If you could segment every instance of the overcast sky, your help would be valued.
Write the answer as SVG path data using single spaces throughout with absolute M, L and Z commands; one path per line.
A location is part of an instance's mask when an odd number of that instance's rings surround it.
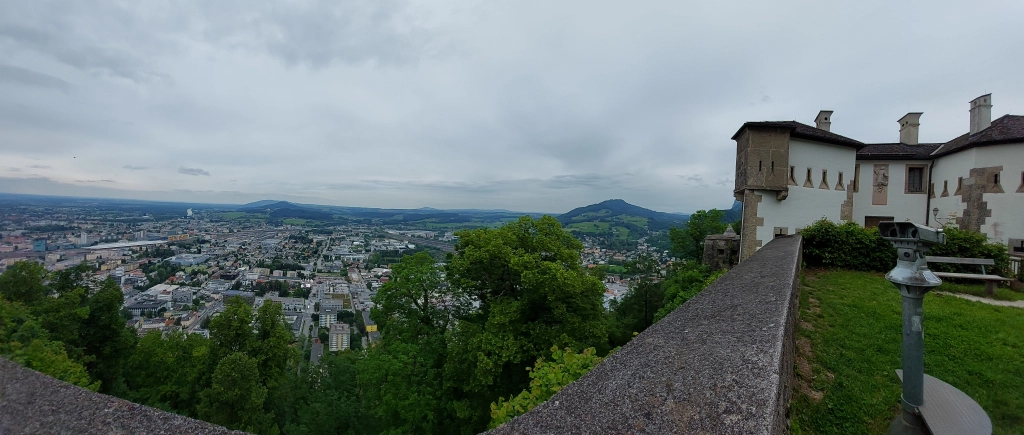
M 469 1 L 335 0 L 284 2 L 230 1 L 90 1 L 0 0 L 0 192 L 236 203 L 265 199 L 370 207 L 500 208 L 523 211 L 560 212 L 614 197 L 659 211 L 682 212 L 731 206 L 735 147 L 730 138 L 744 121 L 795 120 L 810 124 L 820 109 L 835 110 L 831 131 L 867 142 L 898 141 L 898 119 L 909 111 L 922 111 L 921 142 L 944 142 L 968 131 L 968 101 L 993 92 L 993 116 L 1024 113 L 1024 25 L 1024 2 L 752 1 Z

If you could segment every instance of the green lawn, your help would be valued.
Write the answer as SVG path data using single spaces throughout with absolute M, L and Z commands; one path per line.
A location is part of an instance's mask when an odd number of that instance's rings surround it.
M 289 219 L 284 219 L 282 222 L 287 225 L 304 225 L 307 221 L 306 219 L 296 218 L 287 218 Z
M 268 215 L 264 213 L 252 213 L 235 211 L 233 212 L 221 212 L 217 214 L 220 218 L 231 220 L 243 220 L 254 221 L 258 220 L 260 221 L 268 219 Z
M 901 385 L 894 372 L 901 364 L 901 318 L 899 293 L 880 273 L 806 271 L 800 297 L 800 322 L 797 335 L 797 352 L 791 409 L 792 433 L 883 433 L 898 410 Z M 966 392 L 984 408 L 992 420 L 995 434 L 1024 434 L 1024 309 L 992 306 L 948 296 L 929 294 L 924 301 L 925 372 Z
M 585 233 L 593 233 L 602 231 L 607 230 L 610 226 L 610 224 L 606 222 L 578 222 L 576 223 L 572 223 L 566 226 L 566 228 L 572 230 L 576 230 Z
M 219 217 L 226 219 L 236 219 L 246 215 L 248 213 L 244 212 L 221 212 L 223 213 L 219 213 Z
M 627 216 L 622 218 L 623 222 L 631 223 L 642 227 L 646 227 L 648 223 L 648 219 L 643 217 L 635 216 Z
M 616 239 L 629 240 L 630 231 L 629 229 L 621 226 L 616 226 L 611 229 L 614 231 Z
M 611 211 L 607 209 L 603 209 L 596 212 L 589 212 L 583 213 L 572 218 L 572 221 L 577 222 L 583 221 L 587 221 L 595 218 L 599 218 L 605 216 L 611 215 Z

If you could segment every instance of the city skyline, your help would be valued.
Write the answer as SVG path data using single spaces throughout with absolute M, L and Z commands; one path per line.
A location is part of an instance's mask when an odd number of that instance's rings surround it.
M 967 101 L 986 93 L 995 94 L 993 117 L 1021 112 L 1024 93 L 1012 72 L 1020 70 L 1022 59 L 1006 54 L 1023 6 L 1010 2 L 982 5 L 861 3 L 854 5 L 787 3 L 736 8 L 728 5 L 573 3 L 434 3 L 396 1 L 340 4 L 314 2 L 286 7 L 238 4 L 11 4 L 0 7 L 0 93 L 0 192 L 239 204 L 271 198 L 313 204 L 392 208 L 467 208 L 559 213 L 614 197 L 666 213 L 728 207 L 732 201 L 735 144 L 728 138 L 747 120 L 794 120 L 811 125 L 819 109 L 835 110 L 832 132 L 870 142 L 896 142 L 897 120 L 909 111 L 921 111 L 921 142 L 945 142 L 968 131 Z

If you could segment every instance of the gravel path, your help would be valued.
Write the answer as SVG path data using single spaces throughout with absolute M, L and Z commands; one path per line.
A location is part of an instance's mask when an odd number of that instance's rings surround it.
M 952 296 L 983 303 L 991 305 L 1024 308 L 1024 300 L 1014 301 L 995 300 L 976 296 L 956 293 L 942 292 L 934 292 L 937 294 Z

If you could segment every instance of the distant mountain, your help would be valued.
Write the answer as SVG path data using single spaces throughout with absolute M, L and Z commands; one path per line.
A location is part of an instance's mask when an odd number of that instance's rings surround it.
M 270 210 L 291 209 L 296 210 L 309 208 L 286 201 L 262 200 L 238 207 L 239 210 Z
M 274 200 L 260 200 L 262 201 L 257 201 L 242 205 L 237 207 L 239 209 L 264 208 L 269 205 L 286 201 Z
M 270 218 L 298 218 L 310 220 L 352 220 L 373 221 L 384 224 L 435 225 L 475 225 L 484 226 L 494 222 L 501 222 L 515 219 L 522 215 L 541 216 L 537 213 L 525 213 L 502 210 L 454 209 L 448 210 L 425 207 L 417 209 L 392 209 L 336 206 L 312 204 L 299 204 L 278 200 L 263 200 L 239 206 L 235 210 L 244 212 L 263 213 L 270 209 Z
M 742 203 L 739 201 L 734 201 L 733 205 L 730 209 L 724 210 L 725 214 L 723 220 L 728 223 L 731 223 L 740 220 L 742 217 Z
M 335 214 L 328 211 L 319 210 L 315 208 L 292 203 L 287 201 L 283 201 L 264 200 L 247 204 L 237 208 L 238 211 L 259 212 L 269 211 L 270 218 L 285 219 L 300 219 L 326 221 L 330 221 L 335 218 Z
M 630 204 L 620 199 L 614 199 L 574 209 L 558 217 L 559 221 L 569 230 L 585 233 L 600 233 L 610 231 L 619 234 L 638 232 L 643 232 L 647 230 L 656 231 L 685 225 L 691 215 L 682 213 L 665 213 L 652 210 Z M 730 209 L 721 209 L 724 213 L 723 221 L 729 223 L 741 219 L 741 205 L 740 201 L 735 201 Z
M 565 227 L 583 232 L 594 232 L 621 227 L 629 231 L 660 230 L 685 224 L 689 215 L 674 214 L 655 211 L 630 204 L 620 199 L 613 199 L 599 203 L 577 208 L 557 217 Z

